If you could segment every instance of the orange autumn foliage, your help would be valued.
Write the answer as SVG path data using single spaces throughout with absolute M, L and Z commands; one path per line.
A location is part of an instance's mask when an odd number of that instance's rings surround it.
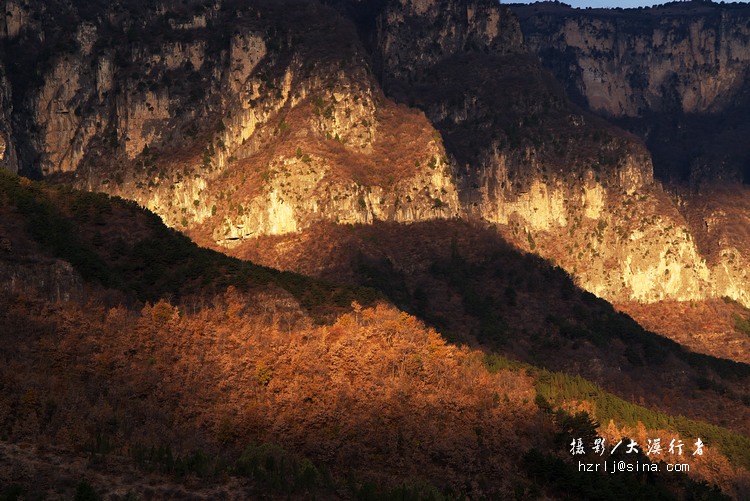
M 483 353 L 447 344 L 439 334 L 411 316 L 385 305 L 364 309 L 358 306 L 331 325 L 316 326 L 286 298 L 270 292 L 248 298 L 231 289 L 204 308 L 179 307 L 162 300 L 135 313 L 120 307 L 107 309 L 96 305 L 58 304 L 51 310 L 35 300 L 5 299 L 4 310 L 27 329 L 14 348 L 5 346 L 2 373 L 6 391 L 0 399 L 0 421 L 10 424 L 11 440 L 37 440 L 78 449 L 103 436 L 117 451 L 127 454 L 136 447 L 168 444 L 177 451 L 199 448 L 219 454 L 242 450 L 248 443 L 277 442 L 314 460 L 342 476 L 352 470 L 358 477 L 393 484 L 413 478 L 425 479 L 443 488 L 464 489 L 467 484 L 486 494 L 508 492 L 515 476 L 513 461 L 528 449 L 539 420 L 530 377 L 514 372 L 490 373 L 483 367 Z

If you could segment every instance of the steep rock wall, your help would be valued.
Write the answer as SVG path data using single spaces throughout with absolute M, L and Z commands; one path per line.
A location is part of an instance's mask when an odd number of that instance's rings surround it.
M 13 108 L 11 92 L 11 88 L 6 78 L 3 65 L 0 62 L 0 167 L 15 173 L 18 171 L 18 162 L 13 139 L 11 121 L 11 117 L 13 113 Z
M 643 139 L 652 154 L 657 178 L 670 183 L 698 185 L 720 182 L 750 182 L 750 151 L 743 146 L 750 129 L 750 93 L 747 89 L 750 81 L 750 11 L 745 4 L 723 4 L 707 2 L 675 2 L 647 9 L 605 9 L 579 10 L 552 3 L 513 7 L 520 19 L 528 45 L 563 84 L 574 99 L 596 112 L 606 116 Z
M 535 10 L 530 7 L 516 9 L 522 19 L 527 45 L 545 61 L 571 89 L 583 96 L 592 110 L 616 117 L 626 116 L 635 117 L 649 111 L 678 110 L 685 113 L 699 113 L 723 110 L 744 83 L 750 60 L 750 32 L 747 9 L 724 9 L 692 5 L 681 8 L 661 8 L 645 10 L 572 10 L 561 7 Z
M 392 92 L 388 85 L 411 78 L 452 55 L 470 50 L 478 50 L 496 53 L 504 53 L 521 50 L 522 41 L 520 28 L 511 12 L 493 2 L 472 0 L 468 2 L 457 2 L 441 0 L 400 0 L 388 4 L 380 15 L 378 22 L 377 53 L 385 75 L 386 89 Z
M 464 217 L 484 220 L 520 247 L 552 260 L 574 275 L 582 286 L 612 301 L 687 300 L 722 294 L 748 302 L 748 281 L 735 264 L 744 250 L 732 242 L 712 261 L 696 240 L 694 227 L 654 176 L 649 154 L 636 138 L 570 105 L 559 85 L 523 47 L 519 24 L 509 10 L 491 1 L 401 1 L 379 5 L 368 30 L 357 31 L 352 22 L 315 1 L 291 11 L 283 5 L 243 6 L 217 3 L 197 13 L 169 3 L 136 21 L 119 11 L 72 25 L 66 47 L 26 74 L 18 72 L 18 62 L 35 55 L 31 40 L 43 26 L 32 23 L 14 31 L 14 47 L 29 50 L 11 61 L 4 53 L 4 64 L 13 64 L 13 76 L 4 85 L 0 130 L 6 158 L 16 158 L 21 170 L 57 176 L 78 186 L 134 199 L 201 243 L 229 248 L 259 236 L 298 233 L 321 220 L 345 224 Z M 711 108 L 717 102 L 706 89 L 690 106 Z M 679 64 L 706 65 L 694 58 Z
M 488 156 L 480 178 L 477 201 L 473 208 L 477 216 L 497 226 L 500 232 L 523 249 L 547 257 L 573 275 L 582 287 L 611 301 L 651 302 L 665 299 L 694 300 L 714 295 L 717 287 L 684 219 L 669 196 L 651 176 L 649 157 L 637 149 L 623 152 L 619 162 L 610 169 L 593 168 L 551 173 L 530 149 L 522 159 L 499 151 Z M 527 167 L 527 184 L 519 185 L 517 176 L 509 176 L 507 172 L 519 163 Z
M 688 233 L 695 243 L 695 251 L 650 252 L 667 258 L 681 255 L 682 269 L 699 270 L 689 257 L 695 255 L 705 262 L 699 272 L 706 294 L 733 298 L 747 305 L 750 283 L 742 267 L 749 254 L 737 230 L 741 216 L 735 208 L 742 205 L 737 196 L 717 195 L 726 191 L 742 190 L 741 181 L 747 179 L 748 153 L 744 139 L 750 126 L 747 117 L 747 79 L 750 66 L 750 9 L 742 5 L 676 3 L 651 9 L 631 10 L 576 10 L 560 5 L 516 6 L 527 44 L 568 89 L 592 110 L 612 118 L 642 137 L 653 154 L 657 177 L 667 182 L 671 203 L 664 205 L 672 215 L 677 208 L 681 216 L 661 229 L 672 227 Z M 631 275 L 647 283 L 656 284 L 655 274 L 662 274 L 661 282 L 674 283 L 674 268 L 662 263 L 645 276 L 636 272 Z M 664 210 L 656 213 L 667 222 Z M 695 207 L 711 208 L 699 212 Z
M 25 26 L 27 22 L 28 13 L 27 12 L 28 8 L 23 3 L 12 0 L 8 0 L 2 9 L 2 19 L 0 19 L 0 38 L 13 38 L 17 36 Z
M 313 2 L 291 15 L 284 5 L 225 8 L 218 2 L 203 16 L 173 16 L 181 7 L 167 6 L 149 13 L 137 23 L 113 9 L 107 21 L 81 22 L 69 31 L 70 51 L 54 54 L 46 64 L 35 69 L 39 79 L 20 101 L 32 112 L 30 121 L 16 120 L 16 128 L 31 131 L 23 139 L 27 147 L 25 173 L 39 173 L 72 182 L 77 186 L 130 198 L 159 214 L 170 225 L 228 248 L 247 238 L 301 231 L 319 219 L 348 223 L 368 223 L 378 219 L 404 222 L 460 216 L 457 191 L 442 143 L 423 115 L 390 102 L 378 89 L 353 26 L 330 9 Z M 115 20 L 123 24 L 128 43 L 116 44 L 121 34 Z M 26 36 L 41 27 L 28 27 Z
M 449 31 L 443 27 L 457 22 L 450 8 L 419 9 L 417 3 L 394 4 L 381 15 L 378 50 L 382 51 L 386 87 L 399 97 L 423 109 L 444 136 L 448 150 L 460 167 L 456 170 L 464 214 L 494 224 L 501 233 L 522 248 L 550 259 L 571 273 L 583 287 L 608 300 L 650 302 L 666 299 L 691 300 L 723 294 L 744 301 L 750 282 L 736 275 L 729 283 L 721 270 L 707 263 L 674 200 L 655 179 L 649 153 L 636 138 L 570 106 L 557 85 L 536 61 L 525 56 L 513 25 L 516 20 L 500 7 L 477 2 L 497 16 L 484 15 L 484 19 L 504 19 L 505 36 L 486 37 L 486 26 L 474 26 L 465 18 L 461 18 L 465 31 Z M 650 43 L 630 35 L 616 39 L 615 30 L 602 26 L 595 32 L 606 39 L 590 56 L 603 65 L 600 51 L 609 50 L 632 57 L 633 46 L 643 48 Z M 678 50 L 676 65 L 707 68 L 707 61 L 698 52 L 709 40 L 696 32 L 687 48 Z M 685 99 L 687 109 L 706 109 L 714 105 L 721 90 L 705 88 L 698 97 Z M 592 97 L 603 95 L 606 103 L 631 104 L 642 98 L 617 101 L 618 87 L 605 85 L 606 92 L 589 87 Z M 570 37 L 587 47 L 594 47 L 594 36 L 571 31 Z M 716 54 L 717 61 L 726 61 L 732 69 L 741 50 L 738 45 L 735 56 Z M 564 41 L 567 32 L 556 33 L 551 39 Z M 578 25 L 575 16 L 563 25 Z M 660 39 L 663 48 L 675 40 Z M 430 38 L 437 41 L 431 46 L 421 42 Z M 659 62 L 648 70 L 659 73 Z M 461 37 L 445 37 L 446 32 Z M 614 57 L 614 67 L 622 63 Z M 409 35 L 407 29 L 422 35 Z M 527 41 L 535 49 L 534 39 Z

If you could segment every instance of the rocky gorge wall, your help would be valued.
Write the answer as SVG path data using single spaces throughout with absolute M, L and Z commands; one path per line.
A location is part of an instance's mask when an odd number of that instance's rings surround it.
M 441 133 L 459 166 L 456 170 L 464 214 L 494 224 L 502 234 L 522 248 L 552 260 L 573 275 L 582 287 L 614 302 L 650 302 L 668 299 L 684 301 L 724 295 L 748 304 L 750 285 L 743 271 L 735 266 L 740 254 L 733 247 L 734 265 L 711 258 L 699 248 L 693 230 L 675 199 L 655 177 L 650 155 L 637 138 L 569 105 L 557 84 L 532 60 L 525 59 L 521 38 L 512 27 L 515 20 L 503 7 L 483 5 L 496 13 L 482 18 L 504 19 L 505 35 L 467 21 L 461 44 L 444 36 L 444 25 L 455 21 L 455 14 L 448 8 L 421 10 L 415 5 L 403 2 L 382 13 L 378 38 L 386 88 L 422 109 Z M 698 68 L 702 71 L 683 81 L 685 111 L 705 110 L 719 105 L 723 89 L 735 86 L 742 75 L 743 45 L 741 34 L 730 48 L 715 45 L 710 53 L 700 53 L 712 35 L 693 30 L 695 37 L 677 41 L 674 36 L 655 35 L 667 61 L 670 43 L 677 46 L 672 63 L 688 72 Z M 654 42 L 616 30 L 614 26 L 593 30 L 608 43 L 597 45 L 588 25 L 569 36 L 587 46 L 596 65 L 608 64 L 632 75 L 634 70 L 616 56 L 609 57 L 606 49 L 633 58 L 633 47 L 645 47 Z M 617 84 L 605 85 L 606 92 L 589 86 L 587 93 L 593 103 L 601 95 L 606 109 L 636 111 L 642 100 L 663 97 L 659 89 L 665 82 L 655 77 L 654 94 L 629 92 L 627 99 L 619 100 Z M 663 64 L 651 60 L 651 54 L 645 71 L 661 76 Z M 558 23 L 579 27 L 586 22 L 570 14 Z M 526 46 L 543 54 L 533 33 L 525 38 Z M 405 32 L 431 33 L 432 46 Z M 725 17 L 718 28 L 729 32 L 736 19 Z M 562 30 L 548 36 L 562 44 L 568 32 Z M 615 83 L 621 80 L 616 73 L 609 75 Z M 721 81 L 721 85 L 707 86 L 708 81 Z M 437 33 L 430 32 L 428 26 L 436 26 Z M 709 72 L 714 80 L 702 78 Z
M 750 182 L 750 151 L 743 145 L 750 130 L 750 94 L 747 90 L 750 64 L 750 11 L 744 3 L 675 2 L 651 8 L 637 9 L 598 9 L 576 10 L 563 4 L 547 3 L 530 6 L 515 5 L 513 10 L 519 17 L 529 47 L 558 79 L 577 102 L 640 137 L 647 145 L 652 155 L 656 177 L 670 184 L 687 184 L 694 188 L 702 184 Z
M 10 92 L 11 88 L 6 79 L 3 65 L 0 63 L 0 167 L 13 172 L 18 172 L 18 162 L 14 145 L 12 141 L 12 130 L 10 121 L 13 110 Z
M 332 8 L 312 2 L 294 11 L 275 3 L 165 4 L 153 10 L 126 11 L 126 3 L 115 3 L 103 15 L 91 18 L 52 3 L 75 18 L 61 52 L 43 58 L 28 41 L 44 32 L 42 14 L 20 7 L 24 23 L 5 29 L 3 65 L 13 73 L 0 92 L 0 143 L 6 168 L 28 174 L 41 174 L 85 188 L 133 199 L 201 243 L 231 250 L 262 235 L 296 235 L 319 221 L 360 225 L 379 220 L 404 222 L 463 217 L 489 223 L 519 247 L 552 260 L 572 274 L 582 287 L 612 301 L 690 300 L 726 295 L 750 305 L 750 286 L 741 266 L 744 250 L 733 243 L 713 259 L 696 240 L 695 229 L 678 202 L 655 178 L 649 153 L 635 137 L 570 104 L 558 82 L 526 50 L 518 21 L 510 10 L 489 1 L 401 1 L 375 5 L 367 25 L 358 25 Z M 633 108 L 641 98 L 619 100 L 615 85 L 606 102 Z M 715 106 L 707 89 L 690 106 Z M 10 60 L 9 51 L 23 46 L 28 52 Z M 32 71 L 20 72 L 19 61 L 33 61 Z
M 528 47 L 552 69 L 571 91 L 583 97 L 591 110 L 615 117 L 637 117 L 647 112 L 679 110 L 684 113 L 722 112 L 744 84 L 750 62 L 750 44 L 749 11 L 745 8 L 725 8 L 709 3 L 690 2 L 682 5 L 676 4 L 650 9 L 576 10 L 553 4 L 537 7 L 520 7 L 515 10 L 520 17 Z
M 750 63 L 750 11 L 745 6 L 690 2 L 669 4 L 649 9 L 575 10 L 561 4 L 540 4 L 532 6 L 515 6 L 528 47 L 565 87 L 568 93 L 591 110 L 609 118 L 642 138 L 652 154 L 657 178 L 665 183 L 669 196 L 662 205 L 678 218 L 665 226 L 676 226 L 694 242 L 687 254 L 695 257 L 690 269 L 698 270 L 702 293 L 733 298 L 748 304 L 747 277 L 743 267 L 747 254 L 741 237 L 723 238 L 716 235 L 736 234 L 742 218 L 732 197 L 716 199 L 717 184 L 742 193 L 748 156 L 743 139 L 747 131 L 747 80 Z M 673 266 L 653 271 L 664 274 L 660 281 L 674 284 Z M 697 206 L 714 208 L 698 215 L 690 208 Z M 686 253 L 670 248 L 667 257 Z M 713 232 L 704 231 L 709 224 Z M 664 218 L 664 209 L 657 213 Z
M 209 7 L 169 5 L 135 16 L 119 11 L 117 3 L 107 12 L 109 21 L 79 22 L 68 35 L 69 49 L 37 63 L 35 84 L 20 100 L 27 114 L 17 113 L 16 130 L 29 129 L 28 137 L 17 133 L 15 139 L 26 143 L 31 152 L 24 161 L 24 173 L 66 178 L 77 186 L 133 199 L 161 215 L 170 226 L 210 235 L 212 240 L 226 247 L 248 238 L 300 231 L 319 218 L 345 223 L 366 223 L 378 219 L 407 221 L 459 216 L 458 199 L 442 145 L 420 114 L 392 104 L 384 97 L 368 72 L 356 34 L 334 11 L 314 3 L 290 16 L 283 5 L 271 6 L 216 2 Z M 40 24 L 6 30 L 7 44 L 13 47 L 45 30 Z M 347 41 L 343 50 L 324 39 L 332 33 Z M 293 38 L 308 37 L 306 44 Z M 120 33 L 117 24 L 123 24 L 125 33 Z

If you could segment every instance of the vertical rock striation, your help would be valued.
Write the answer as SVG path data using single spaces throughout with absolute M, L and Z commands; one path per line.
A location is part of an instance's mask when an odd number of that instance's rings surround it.
M 439 2 L 430 8 L 418 2 L 391 2 L 379 17 L 376 60 L 381 61 L 384 86 L 389 93 L 424 110 L 444 138 L 457 167 L 456 171 L 464 214 L 497 225 L 498 230 L 521 247 L 549 258 L 575 276 L 583 287 L 612 301 L 692 300 L 726 292 L 714 279 L 691 234 L 686 221 L 660 183 L 654 180 L 650 156 L 639 140 L 570 105 L 559 86 L 524 49 L 516 19 L 508 10 L 491 2 L 478 1 L 465 3 Z M 481 23 L 474 22 L 476 12 L 482 12 Z
M 148 8 L 118 1 L 108 6 L 79 6 L 56 1 L 40 5 L 6 2 L 0 76 L 0 162 L 6 169 L 44 176 L 135 200 L 202 243 L 232 249 L 259 236 L 299 233 L 321 220 L 345 224 L 465 217 L 485 221 L 521 248 L 549 258 L 575 276 L 582 286 L 610 300 L 696 299 L 721 294 L 748 302 L 748 280 L 720 257 L 745 253 L 735 242 L 722 247 L 715 259 L 706 253 L 690 216 L 654 175 L 650 154 L 639 139 L 570 103 L 562 87 L 527 49 L 513 11 L 490 0 L 404 0 L 387 2 L 338 0 L 329 2 L 215 2 L 204 5 L 168 1 Z M 739 14 L 695 15 L 683 27 L 678 19 L 646 17 L 638 33 L 623 32 L 621 15 L 577 17 L 568 13 L 561 17 L 521 16 L 523 27 L 538 26 L 525 43 L 548 60 L 565 60 L 572 77 L 565 84 L 583 94 L 593 109 L 622 117 L 636 116 L 644 109 L 705 113 L 726 105 L 724 97 L 744 79 L 745 33 Z M 56 31 L 48 21 L 53 18 L 65 20 Z M 670 68 L 683 68 L 677 79 Z

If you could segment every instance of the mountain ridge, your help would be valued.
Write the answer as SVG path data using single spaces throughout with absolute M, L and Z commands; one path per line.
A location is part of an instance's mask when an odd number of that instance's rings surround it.
M 232 261 L 220 254 L 200 250 L 161 224 L 156 216 L 122 200 L 33 183 L 3 173 L 0 185 L 1 234 L 13 234 L 12 246 L 0 255 L 0 263 L 72 255 L 78 281 L 67 283 L 71 292 L 82 285 L 91 291 L 50 300 L 47 282 L 17 283 L 0 297 L 0 316 L 4 325 L 2 346 L 4 391 L 0 403 L 5 459 L 17 468 L 0 466 L 0 477 L 16 490 L 7 492 L 71 494 L 71 484 L 101 492 L 170 495 L 225 493 L 263 493 L 272 497 L 319 495 L 335 498 L 357 498 L 373 488 L 376 497 L 401 489 L 418 497 L 467 493 L 505 496 L 510 491 L 561 493 L 566 489 L 536 469 L 550 460 L 567 472 L 555 433 L 577 433 L 579 424 L 567 431 L 565 413 L 587 412 L 607 417 L 609 425 L 599 431 L 613 441 L 624 435 L 645 441 L 648 436 L 673 434 L 702 436 L 712 451 L 691 466 L 698 468 L 697 479 L 721 485 L 726 493 L 741 495 L 747 487 L 745 435 L 714 426 L 633 406 L 597 388 L 595 399 L 587 382 L 450 343 L 412 316 L 385 303 L 369 290 L 299 276 L 239 262 L 250 273 L 213 274 Z M 484 324 L 476 336 L 494 350 L 507 345 L 498 329 L 508 329 L 524 346 L 535 338 L 491 318 L 498 304 L 495 290 L 486 305 L 469 291 L 482 272 L 484 251 L 472 231 L 461 234 L 457 225 L 457 243 L 429 242 L 441 251 L 427 271 L 461 290 L 468 325 Z M 527 261 L 529 285 L 516 284 L 517 313 L 538 294 L 538 275 L 560 284 L 581 313 L 594 315 L 604 303 L 575 287 L 562 271 L 507 247 L 496 252 Z M 124 253 L 117 234 L 131 231 L 145 217 L 141 236 L 158 255 L 128 269 L 140 269 L 124 290 L 107 290 L 105 283 L 122 286 L 73 256 L 88 252 L 101 257 L 105 269 L 118 274 Z M 705 382 L 696 399 L 732 407 L 733 392 L 743 387 L 741 366 L 707 358 L 690 369 L 692 378 L 704 373 Z M 610 336 L 602 330 L 588 334 L 561 318 L 544 322 L 560 330 L 564 354 L 573 341 L 583 353 Z M 396 281 L 402 262 L 388 276 L 375 256 L 365 258 L 357 272 L 377 279 L 370 283 L 398 302 Z M 47 202 L 71 225 L 67 230 L 80 244 L 63 245 L 38 230 Z M 647 333 L 643 350 L 621 327 L 614 328 L 635 352 L 625 356 L 654 367 L 652 349 L 676 348 Z M 651 481 L 671 493 L 690 488 L 719 496 L 704 484 L 670 474 Z M 439 287 L 427 302 L 416 291 L 405 303 L 433 322 L 430 304 L 441 296 Z M 192 282 L 205 284 L 193 293 L 180 269 L 184 260 L 200 257 L 206 263 L 190 272 Z M 388 230 L 365 224 L 354 230 L 405 240 L 398 225 Z M 521 471 L 506 453 L 510 443 L 516 457 L 529 453 Z M 592 484 L 603 493 L 618 488 L 603 477 Z M 125 210 L 129 217 L 98 218 L 109 200 L 113 216 Z M 261 465 L 270 457 L 287 465 L 277 472 Z M 409 247 L 424 252 L 425 238 L 413 234 Z M 132 474 L 147 475 L 152 487 L 130 481 Z M 128 301 L 127 290 L 138 293 L 154 302 Z M 628 418 L 619 407 L 636 413 L 646 427 Z M 381 454 L 394 455 L 389 468 L 378 463 Z M 368 299 L 381 302 L 368 307 L 346 301 Z M 511 296 L 501 288 L 499 299 L 511 307 Z M 441 429 L 434 428 L 436 414 L 446 419 Z M 587 399 L 610 406 L 596 411 Z M 164 253 L 176 240 L 182 251 Z M 377 435 L 357 432 L 363 426 L 377 430 Z M 587 481 L 571 489 L 592 489 Z M 90 465 L 82 468 L 79 457 L 87 457 Z M 650 391 L 666 390 L 660 381 Z M 183 279 L 169 280 L 175 270 Z M 732 429 L 746 421 L 739 416 Z M 381 403 L 375 413 L 372 398 Z M 474 429 L 464 426 L 476 418 Z
M 543 66 L 512 9 L 488 0 L 349 1 L 75 2 L 7 0 L 0 29 L 0 159 L 6 169 L 44 180 L 39 183 L 3 174 L 0 228 L 0 274 L 4 284 L 0 313 L 12 328 L 2 356 L 13 362 L 0 414 L 14 442 L 36 436 L 85 446 L 90 454 L 130 456 L 142 470 L 195 479 L 245 475 L 243 486 L 278 497 L 310 495 L 367 499 L 401 491 L 417 498 L 464 496 L 560 497 L 605 492 L 614 484 L 571 476 L 572 461 L 560 436 L 606 434 L 609 441 L 632 436 L 642 443 L 655 433 L 707 437 L 715 451 L 695 462 L 694 476 L 634 480 L 646 497 L 661 489 L 678 498 L 696 478 L 739 498 L 747 492 L 747 456 L 740 452 L 749 432 L 747 344 L 738 343 L 731 353 L 673 335 L 678 313 L 697 303 L 698 312 L 723 339 L 738 340 L 750 322 L 745 189 L 736 176 L 705 173 L 728 184 L 675 186 L 655 175 L 653 144 L 623 118 L 601 117 L 565 94 L 571 82 Z M 24 365 L 49 368 L 88 400 L 55 393 L 55 380 L 22 375 Z M 644 329 L 605 300 L 659 328 L 696 352 Z M 524 462 L 521 468 L 500 456 L 506 438 Z M 93 419 L 73 427 L 72 408 L 90 409 Z M 124 425 L 132 412 L 145 427 L 143 433 Z M 379 420 L 372 401 L 380 401 L 391 413 Z M 451 433 L 437 431 L 433 415 L 441 416 Z M 359 440 L 362 430 L 378 430 L 375 439 Z M 273 474 L 267 465 L 275 463 L 292 465 Z
M 436 3 L 332 3 L 343 12 L 368 12 L 352 22 L 329 7 L 306 1 L 284 16 L 285 8 L 262 2 L 246 10 L 228 1 L 207 9 L 192 4 L 170 10 L 129 11 L 127 2 L 108 8 L 111 19 L 125 20 L 126 30 L 93 17 L 68 34 L 54 33 L 75 49 L 46 70 L 30 44 L 25 57 L 35 62 L 10 85 L 16 106 L 33 106 L 34 127 L 22 122 L 20 109 L 15 111 L 16 129 L 30 130 L 37 139 L 6 150 L 36 150 L 37 168 L 84 189 L 99 190 L 130 198 L 160 214 L 168 224 L 203 240 L 205 232 L 226 249 L 263 234 L 299 233 L 318 219 L 351 223 L 391 220 L 404 222 L 461 217 L 478 218 L 499 225 L 515 244 L 561 263 L 585 287 L 613 301 L 687 300 L 726 295 L 747 304 L 746 280 L 731 267 L 706 267 L 684 220 L 655 183 L 647 151 L 629 135 L 570 105 L 556 82 L 524 51 L 519 25 L 509 10 L 487 1 L 435 9 Z M 611 207 L 635 204 L 634 220 L 653 213 L 654 205 L 638 203 L 653 196 L 662 221 L 623 224 Z M 32 22 L 4 41 L 11 48 L 34 31 Z M 423 109 L 427 120 L 391 103 L 393 99 Z M 564 241 L 586 242 L 587 247 L 560 249 Z M 112 47 L 98 32 L 127 43 Z M 668 243 L 678 241 L 676 257 L 670 258 Z M 214 27 L 227 25 L 229 34 L 218 36 Z M 19 87 L 24 77 L 37 85 Z M 137 66 L 147 69 L 144 75 L 133 72 Z M 75 17 L 75 8 L 60 8 Z M 639 255 L 633 245 L 650 251 Z

